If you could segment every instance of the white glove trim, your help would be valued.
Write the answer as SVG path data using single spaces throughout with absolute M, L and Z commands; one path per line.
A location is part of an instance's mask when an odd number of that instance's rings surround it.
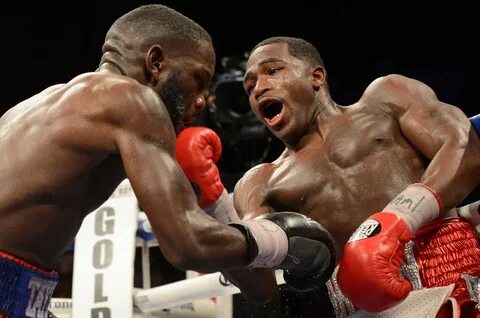
M 233 199 L 227 192 L 225 188 L 222 193 L 213 205 L 203 209 L 206 213 L 222 223 L 227 224 L 232 222 L 236 222 L 240 220 L 236 211 L 233 204 Z

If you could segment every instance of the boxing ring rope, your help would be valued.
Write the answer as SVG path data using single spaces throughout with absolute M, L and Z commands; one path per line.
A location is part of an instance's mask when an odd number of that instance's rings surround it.
M 240 293 L 239 289 L 224 279 L 222 273 L 218 273 L 207 274 L 194 278 L 176 282 L 145 290 L 141 290 L 136 293 L 134 297 L 134 303 L 142 312 L 146 313 L 187 303 L 203 299 L 221 296 L 228 296 Z M 277 283 L 281 284 L 285 283 L 282 275 L 282 271 L 278 270 L 276 272 Z
M 136 289 L 133 296 L 135 306 L 143 313 L 150 313 L 195 302 L 202 300 L 223 296 L 230 296 L 240 293 L 240 290 L 225 279 L 221 273 L 217 272 L 215 273 L 207 274 L 148 289 Z M 53 298 L 50 306 L 51 310 L 55 310 L 56 314 L 60 317 L 70 317 L 69 312 L 71 306 L 71 299 L 63 298 Z M 275 272 L 278 285 L 285 283 L 281 269 Z

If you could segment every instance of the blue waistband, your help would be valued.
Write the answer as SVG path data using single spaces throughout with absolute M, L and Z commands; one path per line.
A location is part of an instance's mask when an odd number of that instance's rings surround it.
M 16 258 L 6 253 L 0 252 L 0 314 L 10 318 L 39 317 L 48 317 L 48 306 L 54 290 L 58 282 L 58 274 L 55 272 L 46 272 L 22 260 Z

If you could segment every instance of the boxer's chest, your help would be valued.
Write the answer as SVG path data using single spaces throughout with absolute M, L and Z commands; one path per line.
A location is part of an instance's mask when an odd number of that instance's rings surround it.
M 330 215 L 332 211 L 348 211 L 348 219 L 353 214 L 359 215 L 359 218 L 371 214 L 371 210 L 382 208 L 397 193 L 410 183 L 419 178 L 424 169 L 418 153 L 406 143 L 398 140 L 404 140 L 400 134 L 398 126 L 391 122 L 374 120 L 370 118 L 360 118 L 360 120 L 334 126 L 325 139 L 311 145 L 280 162 L 270 177 L 267 184 L 268 202 L 276 210 L 294 210 L 318 218 Z M 337 221 L 345 217 L 337 213 Z

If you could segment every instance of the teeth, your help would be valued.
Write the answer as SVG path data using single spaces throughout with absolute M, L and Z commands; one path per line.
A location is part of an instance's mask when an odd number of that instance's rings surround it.
M 281 114 L 278 114 L 273 117 L 269 119 L 270 118 L 265 118 L 268 123 L 270 124 L 278 120 L 279 119 Z

